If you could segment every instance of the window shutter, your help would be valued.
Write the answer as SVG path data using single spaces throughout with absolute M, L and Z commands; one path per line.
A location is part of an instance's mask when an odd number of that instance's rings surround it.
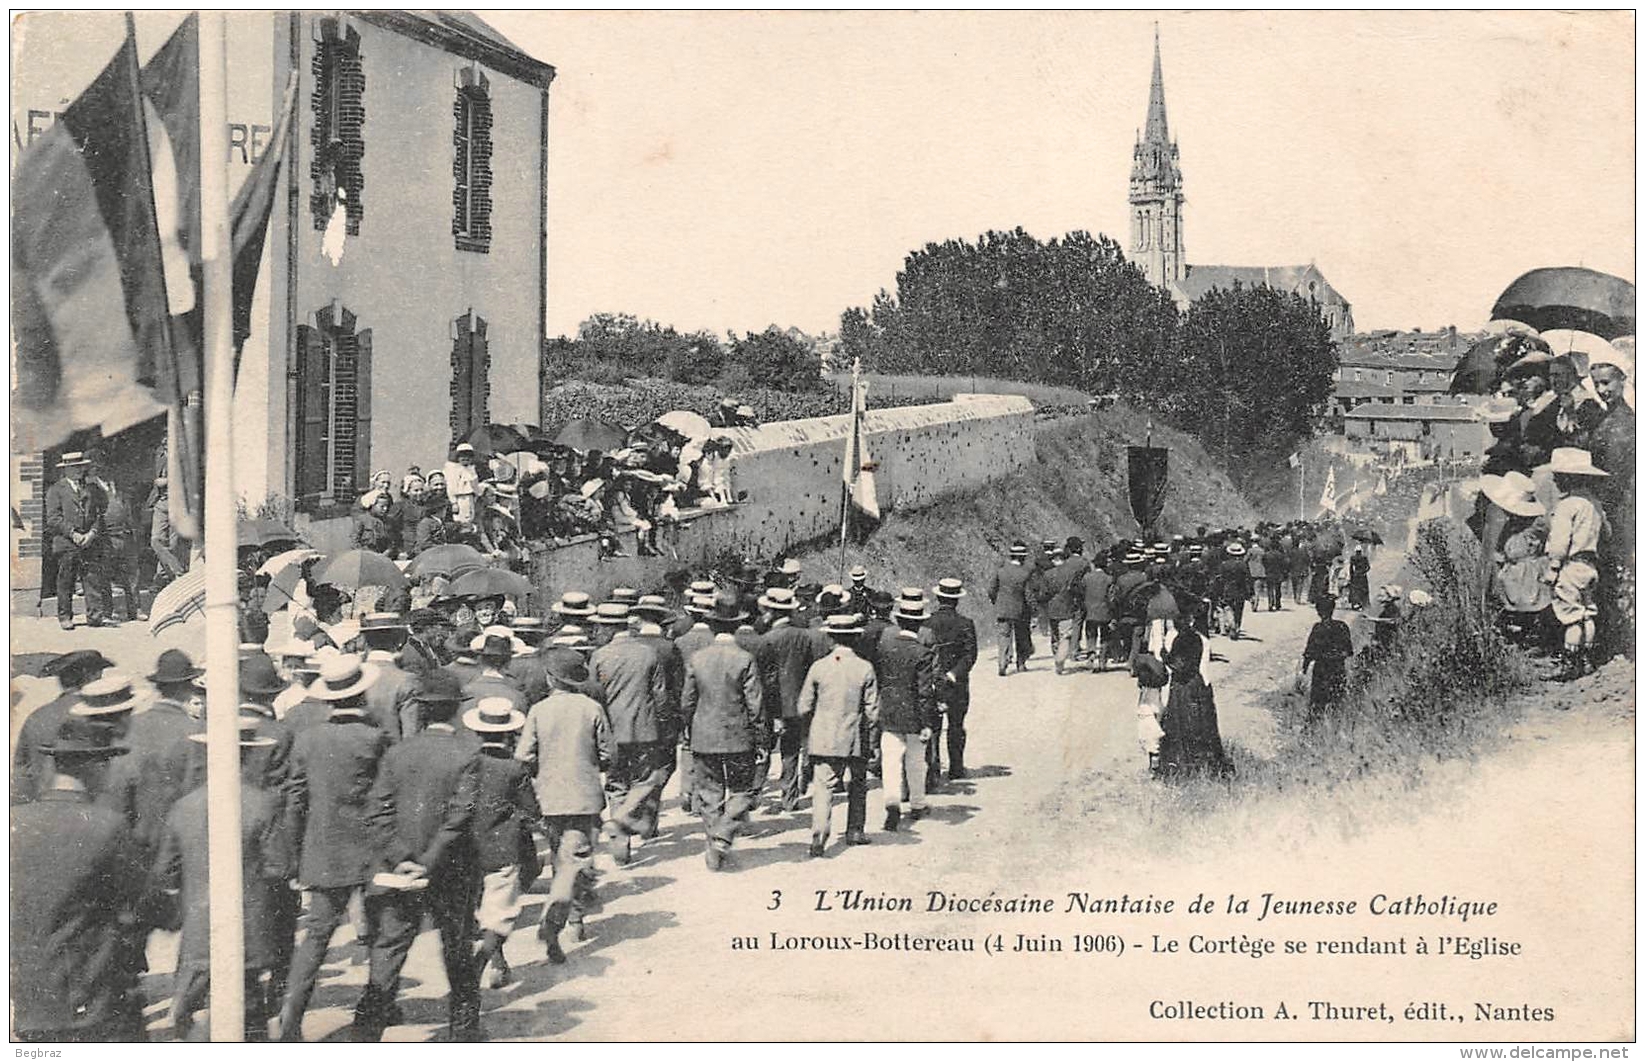
M 302 324 L 298 330 L 298 379 L 297 383 L 298 423 L 296 474 L 296 490 L 301 499 L 312 501 L 325 492 L 327 484 L 326 472 L 328 460 L 326 435 L 328 415 L 326 396 L 329 368 L 323 338 L 317 329 Z
M 470 345 L 469 400 L 468 422 L 471 428 L 489 423 L 489 362 L 486 320 L 476 317 Z
M 357 488 L 367 486 L 371 479 L 372 377 L 372 331 L 366 328 L 356 336 L 356 400 L 355 423 L 355 472 L 354 481 Z

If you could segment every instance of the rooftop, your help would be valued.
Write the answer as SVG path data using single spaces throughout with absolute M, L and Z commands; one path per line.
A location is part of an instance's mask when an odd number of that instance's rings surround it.
M 1372 402 L 1354 408 L 1345 414 L 1347 419 L 1470 422 L 1478 420 L 1474 407 L 1466 405 L 1447 405 L 1425 404 L 1406 405 Z
M 1236 282 L 1245 287 L 1267 286 L 1276 290 L 1290 292 L 1300 287 L 1304 278 L 1314 267 L 1307 265 L 1285 266 L 1256 266 L 1188 265 L 1186 277 L 1175 283 L 1191 301 L 1196 301 L 1209 291 L 1216 288 L 1231 289 Z

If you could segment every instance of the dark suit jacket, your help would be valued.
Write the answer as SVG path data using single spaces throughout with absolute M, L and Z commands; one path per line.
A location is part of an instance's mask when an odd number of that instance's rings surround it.
M 690 733 L 691 752 L 715 754 L 749 752 L 757 747 L 756 731 L 763 719 L 763 691 L 758 667 L 753 657 L 729 636 L 716 636 L 712 642 L 687 658 L 685 686 L 682 697 L 682 721 Z
M 995 605 L 996 618 L 1003 620 L 1028 618 L 1031 614 L 1030 602 L 1037 588 L 1037 570 L 1027 563 L 1008 562 L 995 573 L 988 591 L 989 600 Z
M 877 672 L 879 693 L 879 724 L 885 732 L 900 734 L 915 734 L 928 727 L 934 730 L 940 725 L 935 696 L 934 650 L 921 643 L 914 632 L 898 630 L 881 642 Z
M 940 606 L 924 625 L 922 631 L 931 635 L 936 655 L 935 674 L 940 677 L 950 673 L 954 675 L 956 688 L 968 689 L 969 674 L 977 659 L 978 653 L 975 623 L 952 607 Z
M 151 855 L 157 850 L 163 835 L 165 819 L 174 805 L 203 775 L 204 747 L 187 740 L 187 735 L 202 731 L 202 724 L 180 706 L 166 701 L 158 701 L 147 710 L 133 715 L 125 740 L 131 752 L 115 761 L 110 773 L 113 779 L 130 770 L 133 776 L 133 822 L 137 841 Z
M 1083 611 L 1083 577 L 1090 568 L 1089 560 L 1078 554 L 1069 558 L 1060 565 L 1052 567 L 1043 574 L 1048 597 L 1047 614 L 1052 619 L 1064 620 L 1074 618 Z
M 106 500 L 100 488 L 88 480 L 77 489 L 65 476 L 47 490 L 44 509 L 46 526 L 51 536 L 51 548 L 55 554 L 77 548 L 69 536 L 71 532 L 82 532 L 102 529 Z
M 435 724 L 385 752 L 370 799 L 370 816 L 379 863 L 388 870 L 407 858 L 425 867 L 431 877 L 470 874 L 476 869 L 474 841 L 470 828 L 478 798 L 477 747 L 447 725 Z
M 532 861 L 536 856 L 530 832 L 540 813 L 528 766 L 501 750 L 488 747 L 475 758 L 477 803 L 470 827 L 479 868 L 484 873 Z
M 402 710 L 406 707 L 416 686 L 417 676 L 401 668 L 391 660 L 370 659 L 379 671 L 377 679 L 365 692 L 366 707 L 373 720 L 392 742 L 399 742 L 403 736 Z
M 684 659 L 673 640 L 664 635 L 648 635 L 638 634 L 633 636 L 636 641 L 649 646 L 656 652 L 663 668 L 665 683 L 665 703 L 663 717 L 672 729 L 664 736 L 671 740 L 679 731 L 679 711 L 684 682 Z
M 1093 567 L 1083 574 L 1080 581 L 1080 587 L 1083 598 L 1083 605 L 1087 622 L 1107 623 L 1112 619 L 1112 596 L 1114 580 L 1104 569 Z
M 282 840 L 279 795 L 248 780 L 241 786 L 241 847 L 245 961 L 246 969 L 267 969 L 275 959 L 274 914 L 286 885 L 286 852 Z M 178 967 L 205 968 L 209 963 L 209 918 L 207 792 L 203 786 L 182 797 L 169 813 L 156 870 L 156 883 L 168 892 L 177 893 L 181 916 Z
M 858 636 L 853 647 L 857 654 L 877 669 L 878 659 L 882 639 L 895 632 L 896 628 L 889 620 L 877 617 L 869 617 L 863 621 L 863 632 Z
M 549 689 L 545 668 L 540 650 L 529 655 L 518 657 L 511 661 L 505 671 L 505 675 L 518 684 L 527 704 L 533 704 L 547 696 Z
M 663 716 L 668 698 L 667 683 L 662 660 L 651 646 L 629 635 L 619 635 L 593 653 L 590 662 L 592 672 L 604 692 L 603 698 L 614 741 L 618 744 L 637 744 L 659 741 L 673 729 Z
M 38 751 L 39 747 L 55 740 L 58 730 L 79 698 L 78 690 L 66 690 L 57 697 L 36 709 L 26 717 L 19 732 L 14 749 L 11 782 L 11 805 L 32 801 L 50 783 L 54 770 L 51 758 Z
M 16 1033 L 89 1027 L 110 1018 L 126 991 L 135 989 L 137 971 L 129 966 L 131 951 L 120 943 L 145 901 L 146 870 L 126 820 L 112 809 L 95 805 L 86 793 L 49 790 L 30 803 L 11 809 L 10 870 L 13 891 L 9 933 L 12 1028 Z
M 285 797 L 284 823 L 287 836 L 297 846 L 295 876 L 301 884 L 312 887 L 343 887 L 363 884 L 374 869 L 372 835 L 367 822 L 370 795 L 389 739 L 374 725 L 365 721 L 329 722 L 302 730 L 294 738 Z
M 789 719 L 798 717 L 797 706 L 802 685 L 812 663 L 832 650 L 826 636 L 807 628 L 796 626 L 789 622 L 780 622 L 764 634 L 757 657 L 762 679 L 765 709 L 768 716 Z

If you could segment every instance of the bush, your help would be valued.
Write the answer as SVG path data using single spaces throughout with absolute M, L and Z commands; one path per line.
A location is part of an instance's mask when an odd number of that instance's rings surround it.
M 764 332 L 747 334 L 733 343 L 732 356 L 737 366 L 745 371 L 748 379 L 754 386 L 783 391 L 801 392 L 817 390 L 821 385 L 821 362 L 815 351 L 789 334 L 771 325 Z

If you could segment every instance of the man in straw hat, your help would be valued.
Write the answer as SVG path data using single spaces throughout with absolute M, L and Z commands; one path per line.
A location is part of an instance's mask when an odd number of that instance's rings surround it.
M 822 856 L 830 836 L 832 792 L 837 778 L 847 777 L 847 845 L 868 844 L 866 833 L 866 729 L 879 721 L 879 700 L 874 668 L 853 650 L 854 639 L 863 632 L 859 617 L 849 614 L 828 616 L 821 629 L 834 643 L 833 650 L 810 667 L 800 693 L 799 712 L 813 717 L 807 741 L 813 767 L 811 857 Z
M 1558 498 L 1551 515 L 1546 546 L 1548 565 L 1545 579 L 1553 585 L 1555 619 L 1564 627 L 1563 642 L 1564 668 L 1558 677 L 1562 682 L 1578 678 L 1591 669 L 1597 609 L 1596 597 L 1600 543 L 1606 524 L 1606 516 L 1595 495 L 1596 482 L 1607 478 L 1607 473 L 1595 466 L 1588 451 L 1567 447 L 1554 448 L 1548 464 L 1539 467 L 1536 472 L 1552 474 Z
M 715 598 L 708 617 L 714 634 L 711 643 L 686 656 L 686 675 L 682 693 L 681 718 L 691 758 L 694 803 L 704 822 L 707 838 L 705 861 L 709 869 L 718 871 L 756 800 L 757 774 L 769 761 L 762 745 L 764 708 L 762 684 L 756 659 L 736 642 L 735 631 L 746 618 L 733 595 L 724 592 Z
M 354 1026 L 361 1039 L 376 1041 L 387 1026 L 398 1023 L 392 1008 L 398 994 L 401 970 L 426 913 L 436 926 L 447 984 L 450 1039 L 474 1040 L 479 1032 L 479 987 L 473 952 L 473 924 L 479 874 L 470 828 L 477 799 L 476 744 L 453 724 L 458 704 L 446 679 L 435 671 L 417 687 L 425 724 L 421 731 L 385 752 L 370 796 L 368 816 L 375 840 L 373 869 L 391 875 L 407 875 L 426 886 L 377 890 L 381 874 L 374 875 L 366 897 L 377 927 L 371 946 L 368 984 L 355 1009 Z
M 589 668 L 600 687 L 616 750 L 605 784 L 611 803 L 607 834 L 612 855 L 620 865 L 628 862 L 633 836 L 655 832 L 662 787 L 670 775 L 673 758 L 671 740 L 677 728 L 669 715 L 668 685 L 662 656 L 648 644 L 639 640 L 625 626 L 614 631 L 609 641 L 590 656 Z M 626 622 L 630 610 L 625 604 L 621 611 Z
M 485 628 L 470 644 L 470 648 L 478 657 L 481 669 L 464 683 L 465 711 L 483 699 L 497 696 L 506 699 L 518 710 L 524 712 L 529 706 L 517 678 L 509 671 L 514 660 L 530 653 L 529 647 L 515 637 L 509 628 L 499 625 Z
M 290 958 L 279 938 L 282 901 L 292 894 L 287 884 L 279 789 L 267 788 L 254 757 L 269 753 L 276 741 L 258 733 L 266 720 L 262 712 L 242 706 L 239 721 L 242 879 L 240 907 L 244 934 L 244 1033 L 247 1041 L 266 1040 L 270 1001 L 262 976 Z M 194 1013 L 206 1003 L 209 987 L 210 957 L 210 902 L 207 815 L 208 789 L 202 784 L 180 799 L 168 815 L 155 874 L 159 886 L 177 899 L 182 921 L 171 1013 L 177 1039 L 188 1040 L 194 1028 Z M 203 746 L 207 736 L 199 732 L 188 739 Z
M 795 810 L 809 779 L 801 768 L 811 716 L 799 713 L 800 692 L 810 666 L 833 648 L 822 633 L 795 624 L 794 619 L 799 603 L 791 588 L 772 586 L 758 599 L 759 606 L 771 617 L 756 656 L 764 680 L 762 694 L 776 747 L 781 756 L 778 802 L 769 810 L 774 814 Z
M 11 803 L 15 805 L 31 800 L 49 784 L 53 772 L 49 758 L 39 750 L 54 738 L 63 721 L 80 698 L 80 688 L 100 677 L 105 670 L 115 665 L 96 650 L 76 650 L 55 657 L 46 664 L 40 673 L 46 677 L 56 676 L 61 691 L 57 697 L 35 709 L 25 718 L 14 745 L 11 781 Z
M 580 940 L 583 915 L 592 887 L 590 879 L 594 840 L 599 836 L 601 815 L 606 804 L 601 772 L 614 759 L 615 747 L 604 711 L 597 701 L 579 691 L 590 679 L 581 655 L 570 649 L 554 649 L 545 656 L 551 694 L 530 708 L 514 755 L 531 769 L 538 807 L 554 867 L 551 888 L 539 934 L 551 962 L 557 964 L 567 961 L 559 939 L 563 929 L 574 921 Z
M 295 846 L 293 869 L 297 883 L 309 894 L 303 936 L 292 958 L 287 993 L 280 1014 L 280 1036 L 287 1041 L 301 1040 L 301 1024 L 332 936 L 345 918 L 350 900 L 369 880 L 373 866 L 373 836 L 368 817 L 372 806 L 368 798 L 389 741 L 369 720 L 363 696 L 374 680 L 377 668 L 350 654 L 336 653 L 322 657 L 318 676 L 310 690 L 311 699 L 329 706 L 328 721 L 300 730 L 293 741 L 286 791 L 284 826 L 289 843 Z
M 935 694 L 941 716 L 927 745 L 927 784 L 930 791 L 932 782 L 942 775 L 940 744 L 942 718 L 947 721 L 948 780 L 959 780 L 967 777 L 964 757 L 967 737 L 965 723 L 970 704 L 969 675 L 978 658 L 977 634 L 974 621 L 958 612 L 959 601 L 967 594 L 959 578 L 945 577 L 939 580 L 934 591 L 936 610 L 923 627 L 934 649 Z
M 1033 650 L 1030 602 L 1037 593 L 1038 575 L 1036 568 L 1028 563 L 1029 551 L 1027 545 L 1019 540 L 1011 545 L 1007 561 L 993 576 L 988 591 L 988 599 L 995 607 L 997 625 L 998 673 L 1003 678 L 1015 657 L 1016 671 L 1025 671 Z
M 9 851 L 11 880 L 16 884 L 10 924 L 11 1026 L 14 1037 L 21 1042 L 131 1042 L 143 1039 L 142 1003 L 127 937 L 147 903 L 147 869 L 122 813 L 93 803 L 110 759 L 127 753 L 124 746 L 110 742 L 110 728 L 88 716 L 70 713 L 39 752 L 52 762 L 52 775 L 37 800 L 12 808 Z
M 57 463 L 64 476 L 47 490 L 44 508 L 45 522 L 56 567 L 55 591 L 59 624 L 65 631 L 73 628 L 73 600 L 76 581 L 84 586 L 87 626 L 100 626 L 111 607 L 109 584 L 100 562 L 105 498 L 97 485 L 87 481 L 92 460 L 79 450 L 61 454 Z
M 532 885 L 541 871 L 531 829 L 541 815 L 528 766 L 514 757 L 515 744 L 526 718 L 503 698 L 487 698 L 465 713 L 464 725 L 481 738 L 480 754 L 476 759 L 476 801 L 471 827 L 479 870 L 483 876 L 476 920 L 483 937 L 475 957 L 475 977 L 482 977 L 489 965 L 494 972 L 488 987 L 503 987 L 512 981 L 512 972 L 502 949 L 520 912 L 519 893 Z
M 897 628 L 882 643 L 877 667 L 882 775 L 885 798 L 885 830 L 896 831 L 907 801 L 912 822 L 926 815 L 927 743 L 940 723 L 935 690 L 936 653 L 919 638 L 921 625 L 931 616 L 921 590 L 905 587 L 892 615 Z

